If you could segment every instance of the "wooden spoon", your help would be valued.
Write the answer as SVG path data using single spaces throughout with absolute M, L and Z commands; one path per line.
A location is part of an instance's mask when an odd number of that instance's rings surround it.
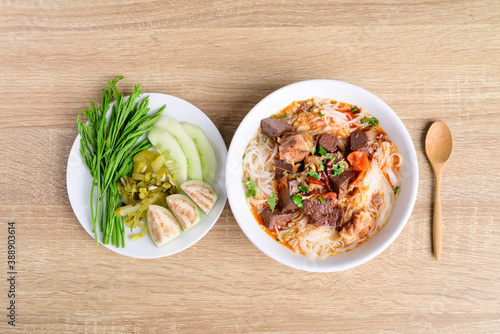
M 442 221 L 441 198 L 441 180 L 443 169 L 451 154 L 452 150 L 452 136 L 450 131 L 446 124 L 439 121 L 432 124 L 427 133 L 425 143 L 426 154 L 435 172 L 435 196 L 433 222 L 433 246 L 436 260 L 439 261 L 442 250 Z

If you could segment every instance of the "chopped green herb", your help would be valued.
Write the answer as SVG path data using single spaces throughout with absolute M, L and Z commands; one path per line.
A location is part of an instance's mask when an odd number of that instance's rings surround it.
M 269 204 L 271 211 L 274 211 L 276 203 L 277 197 L 276 192 L 275 194 L 274 190 L 272 195 L 268 197 L 267 202 Z
M 313 146 L 311 149 L 312 154 L 315 154 L 316 152 L 316 146 Z
M 323 198 L 320 196 L 319 199 L 320 202 L 323 203 L 325 202 Z
M 275 240 L 278 242 L 280 242 L 280 239 L 278 238 Z
M 374 125 L 379 124 L 379 122 L 376 118 L 370 117 L 372 118 L 365 118 L 361 120 L 362 123 L 366 123 L 371 127 L 376 126 Z
M 302 197 L 299 195 L 294 195 L 293 194 L 292 199 L 297 206 L 302 209 L 303 208 L 302 203 Z
M 246 193 L 247 198 L 252 197 L 257 195 L 256 186 L 251 183 L 253 183 L 253 179 L 249 178 L 248 179 L 245 183 L 248 189 L 247 194 Z
M 319 153 L 321 156 L 325 156 L 327 153 L 328 155 L 328 153 L 324 147 L 322 146 L 320 146 Z
M 351 112 L 355 112 L 359 111 L 358 107 L 355 105 L 351 110 Z
M 309 111 L 313 112 L 315 107 L 314 103 L 309 109 Z
M 305 185 L 300 185 L 299 188 L 300 191 L 303 192 L 307 192 L 309 191 L 308 187 L 304 186 Z
M 243 160 L 245 158 L 246 154 L 246 152 L 243 156 Z
M 285 119 L 288 117 L 285 115 L 281 115 L 280 118 Z
M 269 117 L 270 118 L 275 118 L 276 116 L 274 114 Z
M 394 188 L 394 195 L 397 195 L 400 189 L 400 187 L 398 186 Z
M 319 116 L 322 117 L 325 115 L 320 111 L 318 111 Z
M 320 179 L 318 178 L 320 178 L 318 173 L 310 171 L 306 173 L 308 175 L 318 180 Z
M 344 170 L 344 166 L 340 161 L 332 166 L 332 176 L 337 176 L 341 174 Z
M 324 171 L 325 169 L 325 168 L 324 164 L 320 164 L 319 167 L 320 165 L 320 169 Z
M 254 185 L 250 185 L 249 187 L 248 185 L 248 190 L 246 196 L 247 198 L 256 196 L 256 190 Z

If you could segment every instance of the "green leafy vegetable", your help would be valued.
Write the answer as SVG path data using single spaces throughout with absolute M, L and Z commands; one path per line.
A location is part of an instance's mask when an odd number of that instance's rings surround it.
M 269 117 L 270 118 L 275 118 L 276 116 L 274 114 Z
M 309 191 L 308 187 L 304 186 L 305 185 L 300 185 L 299 188 L 300 191 L 303 192 L 307 192 Z
M 297 206 L 302 209 L 303 208 L 302 203 L 302 197 L 300 195 L 296 195 L 296 194 L 292 196 L 292 199 Z
M 256 186 L 252 183 L 254 182 L 253 179 L 249 178 L 248 179 L 245 183 L 248 189 L 246 196 L 247 198 L 252 197 L 257 195 Z
M 314 155 L 316 152 L 316 146 L 313 146 L 311 149 L 312 154 Z
M 328 153 L 324 147 L 322 146 L 320 146 L 319 153 L 321 156 L 324 156 L 328 154 Z
M 319 116 L 322 117 L 325 115 L 320 111 L 318 111 Z
M 319 199 L 320 202 L 323 203 L 325 202 L 323 198 L 320 196 Z
M 378 126 L 379 122 L 376 118 L 370 117 L 372 118 L 365 118 L 361 120 L 362 123 L 366 123 L 371 127 L 375 126 L 377 124 Z
M 87 110 L 82 109 L 88 121 L 86 124 L 79 114 L 77 118 L 77 127 L 81 137 L 81 147 L 80 152 L 86 166 L 89 170 L 93 179 L 90 194 L 90 204 L 92 227 L 96 245 L 99 241 L 96 230 L 98 222 L 103 233 L 103 244 L 107 245 L 111 242 L 115 247 L 125 246 L 124 222 L 118 217 L 114 217 L 114 212 L 121 204 L 121 197 L 117 188 L 117 183 L 120 178 L 131 173 L 134 165 L 133 157 L 139 152 L 146 150 L 152 146 L 147 138 L 138 143 L 138 139 L 145 133 L 149 131 L 165 108 L 165 105 L 152 115 L 148 115 L 149 96 L 139 102 L 135 102 L 141 94 L 140 85 L 136 85 L 129 98 L 125 99 L 122 93 L 118 91 L 116 84 L 124 77 L 118 76 L 111 81 L 108 81 L 108 88 L 102 90 L 102 105 L 90 101 L 91 108 Z M 117 103 L 110 111 L 109 120 L 106 116 L 113 98 Z
M 351 110 L 351 112 L 355 112 L 359 111 L 358 107 L 355 105 Z
M 288 117 L 285 115 L 281 115 L 280 118 L 285 119 Z
M 341 174 L 344 170 L 344 166 L 340 161 L 332 166 L 332 176 L 337 176 Z
M 277 198 L 277 194 L 273 191 L 273 193 L 272 195 L 268 197 L 267 202 L 269 204 L 271 211 L 274 211 L 275 209 L 276 202 Z
M 325 169 L 325 165 L 323 164 L 318 165 L 320 166 L 320 169 L 324 171 Z
M 308 175 L 318 180 L 320 179 L 318 178 L 320 178 L 318 173 L 311 171 L 310 171 L 306 173 Z
M 394 195 L 397 195 L 400 189 L 400 187 L 398 186 L 394 188 Z

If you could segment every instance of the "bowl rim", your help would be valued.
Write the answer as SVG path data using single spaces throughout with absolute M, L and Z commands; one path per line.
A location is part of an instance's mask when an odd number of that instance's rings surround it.
M 393 109 L 379 97 L 365 89 L 350 83 L 329 79 L 313 79 L 293 83 L 278 89 L 269 94 L 257 103 L 247 114 L 239 125 L 232 138 L 227 157 L 226 180 L 226 191 L 230 207 L 239 226 L 250 241 L 265 254 L 281 264 L 300 270 L 314 272 L 333 272 L 345 270 L 358 266 L 372 259 L 384 251 L 399 235 L 406 225 L 415 205 L 418 189 L 418 161 L 414 145 L 407 128 Z M 407 201 L 397 225 L 389 235 L 375 246 L 373 250 L 354 258 L 346 263 L 314 266 L 305 263 L 310 260 L 292 259 L 288 256 L 283 256 L 269 249 L 259 239 L 261 235 L 254 235 L 241 216 L 241 203 L 236 202 L 236 196 L 237 187 L 233 186 L 235 181 L 243 182 L 234 178 L 241 174 L 232 175 L 230 165 L 235 159 L 241 167 L 241 159 L 237 155 L 238 144 L 236 141 L 243 131 L 244 125 L 248 123 L 259 109 L 277 96 L 287 91 L 310 85 L 320 85 L 343 86 L 347 89 L 353 89 L 379 105 L 383 112 L 388 112 L 387 117 L 396 124 L 402 134 L 401 140 L 406 144 L 408 151 L 404 161 L 408 161 L 411 173 L 409 179 L 410 187 Z M 375 238 L 387 226 L 384 226 L 378 233 L 369 239 Z M 306 259 L 305 255 L 299 255 L 288 249 L 291 253 Z M 326 260 L 309 259 L 316 262 Z M 289 103 L 299 100 L 292 98 Z M 340 256 L 347 253 L 343 253 L 335 256 Z M 248 208 L 245 200 L 245 207 Z M 254 218 L 253 223 L 257 223 Z

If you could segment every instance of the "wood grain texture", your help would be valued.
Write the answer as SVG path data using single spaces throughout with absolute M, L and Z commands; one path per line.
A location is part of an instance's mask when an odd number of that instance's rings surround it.
M 497 235 L 500 212 L 500 158 L 498 154 L 500 119 L 500 2 L 496 1 L 216 1 L 9 1 L 0 3 L 0 254 L 6 254 L 7 222 L 13 219 L 17 225 L 18 266 L 17 333 L 141 333 L 145 332 L 228 333 L 398 332 L 455 333 L 499 332 L 500 325 L 500 248 Z M 105 81 L 119 74 L 126 76 L 121 86 L 129 92 L 138 81 L 146 91 L 174 94 L 198 106 L 214 121 L 228 145 L 237 126 L 252 106 L 272 91 L 292 82 L 315 78 L 329 78 L 350 82 L 365 88 L 382 98 L 395 110 L 408 129 L 417 149 L 420 177 L 417 202 L 406 228 L 390 247 L 370 262 L 345 272 L 326 274 L 303 273 L 284 266 L 262 254 L 241 232 L 227 204 L 216 226 L 196 245 L 167 259 L 135 260 L 95 246 L 72 212 L 66 192 L 66 161 L 76 133 L 76 117 L 80 107 L 98 98 Z M 454 151 L 444 171 L 442 186 L 443 254 L 439 263 L 433 259 L 431 231 L 434 178 L 424 152 L 425 134 L 432 121 L 445 120 L 454 136 Z M 1 262 L 0 309 L 7 308 L 6 262 Z M 1 310 L 0 332 L 11 330 Z

